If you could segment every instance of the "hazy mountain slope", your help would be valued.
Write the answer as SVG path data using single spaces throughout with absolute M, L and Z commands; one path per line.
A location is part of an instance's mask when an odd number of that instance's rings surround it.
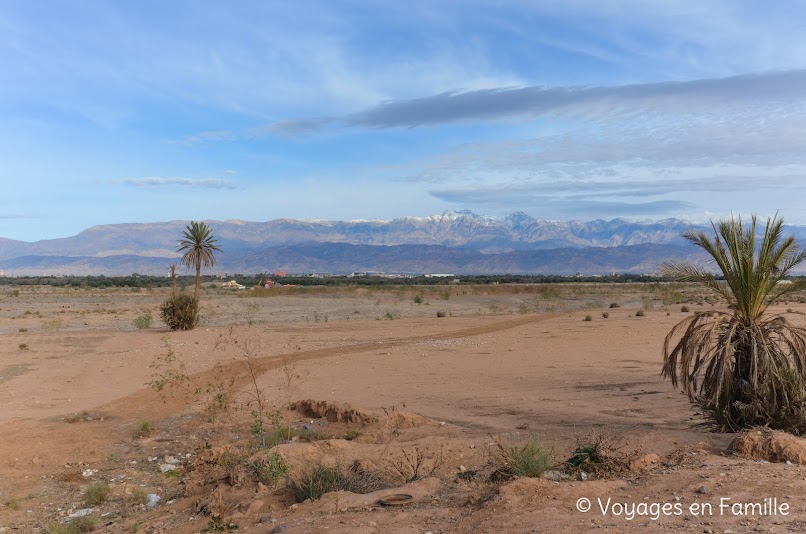
M 613 272 L 655 273 L 659 262 L 671 259 L 694 259 L 698 257 L 694 248 L 671 245 L 639 245 L 608 248 L 598 247 L 572 248 L 487 254 L 472 250 L 430 245 L 377 246 L 336 243 L 291 246 L 253 250 L 247 253 L 221 253 L 217 266 L 207 272 L 249 273 L 270 272 L 281 270 L 293 273 L 321 273 L 346 274 L 357 271 L 377 271 L 389 273 L 423 274 L 434 273 L 473 274 L 576 274 L 609 274 Z M 0 268 L 4 269 L 6 275 L 39 275 L 84 274 L 128 275 L 135 272 L 143 274 L 165 274 L 169 263 L 176 259 L 125 255 L 113 255 L 100 257 L 28 256 L 0 262 Z

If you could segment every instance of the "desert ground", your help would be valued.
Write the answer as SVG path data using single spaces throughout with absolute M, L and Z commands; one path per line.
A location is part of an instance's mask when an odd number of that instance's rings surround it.
M 689 531 L 694 532 L 806 532 L 806 469 L 796 461 L 771 462 L 730 452 L 734 435 L 711 432 L 684 395 L 660 375 L 663 337 L 692 311 L 721 306 L 695 288 L 671 284 L 564 284 L 560 285 L 411 287 L 407 288 L 294 288 L 236 291 L 208 288 L 202 294 L 202 325 L 190 332 L 170 332 L 159 322 L 158 309 L 170 290 L 0 287 L 0 532 L 121 532 L 138 533 L 251 532 L 405 533 Z M 338 470 L 353 482 L 347 489 L 300 502 L 293 490 L 319 464 Z M 503 469 L 507 453 L 538 443 L 552 464 L 542 478 L 513 477 Z M 603 457 L 575 468 L 565 462 L 579 450 L 600 451 Z M 409 494 L 412 501 L 397 507 L 380 504 L 382 496 Z M 790 302 L 778 311 L 806 311 L 804 303 Z

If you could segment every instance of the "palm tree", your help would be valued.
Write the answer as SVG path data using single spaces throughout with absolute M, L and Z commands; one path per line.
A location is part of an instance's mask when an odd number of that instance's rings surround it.
M 676 387 L 680 384 L 692 402 L 697 403 L 722 431 L 733 431 L 754 426 L 769 426 L 800 434 L 806 432 L 806 328 L 791 324 L 783 314 L 768 311 L 770 306 L 793 292 L 806 289 L 806 281 L 789 281 L 783 279 L 806 258 L 806 251 L 800 251 L 794 236 L 783 237 L 783 218 L 768 218 L 761 243 L 757 243 L 755 215 L 746 228 L 739 217 L 712 223 L 715 235 L 711 240 L 701 231 L 684 233 L 685 238 L 708 253 L 722 273 L 723 280 L 706 271 L 685 264 L 666 264 L 666 272 L 681 281 L 698 282 L 713 290 L 728 302 L 728 311 L 697 312 L 674 327 L 666 337 L 663 349 L 664 363 L 662 373 Z
M 177 252 L 184 252 L 179 264 L 186 266 L 189 269 L 195 267 L 196 273 L 194 299 L 198 305 L 201 270 L 202 266 L 207 267 L 215 266 L 216 260 L 214 253 L 223 251 L 216 245 L 212 229 L 206 223 L 201 222 L 192 221 L 182 232 L 182 238 L 178 242 Z

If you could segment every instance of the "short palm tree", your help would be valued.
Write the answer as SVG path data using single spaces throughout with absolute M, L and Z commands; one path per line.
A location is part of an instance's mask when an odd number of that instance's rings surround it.
M 757 241 L 755 215 L 748 226 L 743 225 L 740 218 L 731 218 L 712 225 L 715 235 L 712 240 L 702 231 L 685 233 L 685 238 L 708 253 L 721 271 L 723 280 L 708 272 L 689 265 L 666 264 L 666 273 L 682 281 L 699 282 L 722 296 L 728 303 L 729 311 L 697 312 L 674 327 L 666 337 L 663 350 L 664 362 L 662 374 L 670 379 L 675 387 L 682 386 L 691 401 L 699 405 L 723 432 L 756 426 L 769 426 L 800 434 L 806 431 L 806 329 L 791 323 L 781 314 L 768 311 L 769 306 L 781 300 L 784 296 L 806 288 L 806 282 L 784 280 L 806 257 L 806 251 L 800 251 L 794 236 L 783 237 L 783 219 L 776 217 L 768 218 L 761 243 Z
M 178 242 L 177 252 L 185 252 L 182 257 L 180 263 L 190 269 L 194 267 L 196 271 L 194 300 L 198 303 L 199 295 L 201 270 L 202 266 L 207 267 L 212 267 L 216 264 L 215 252 L 223 252 L 216 244 L 212 229 L 206 223 L 201 222 L 192 221 L 182 232 L 182 237 Z

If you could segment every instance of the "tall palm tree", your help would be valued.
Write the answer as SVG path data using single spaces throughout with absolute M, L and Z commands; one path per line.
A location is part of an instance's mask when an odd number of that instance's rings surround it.
M 680 384 L 691 401 L 699 405 L 724 432 L 755 426 L 771 426 L 799 434 L 806 432 L 806 328 L 791 324 L 784 315 L 768 311 L 770 306 L 793 292 L 806 289 L 806 282 L 784 280 L 806 257 L 806 251 L 800 251 L 794 236 L 783 237 L 783 218 L 768 218 L 761 243 L 757 243 L 755 215 L 747 227 L 735 216 L 712 225 L 715 234 L 712 240 L 702 231 L 685 233 L 684 238 L 708 253 L 721 271 L 721 279 L 706 271 L 685 264 L 666 264 L 666 272 L 679 280 L 700 283 L 722 296 L 728 302 L 728 311 L 697 312 L 675 326 L 666 337 L 663 349 L 664 363 L 662 373 L 676 387 Z
M 190 269 L 195 267 L 196 273 L 194 299 L 198 305 L 200 284 L 201 268 L 214 266 L 216 262 L 214 252 L 223 252 L 216 244 L 212 229 L 206 223 L 201 222 L 192 221 L 182 232 L 182 237 L 178 242 L 177 252 L 185 252 L 179 263 Z

